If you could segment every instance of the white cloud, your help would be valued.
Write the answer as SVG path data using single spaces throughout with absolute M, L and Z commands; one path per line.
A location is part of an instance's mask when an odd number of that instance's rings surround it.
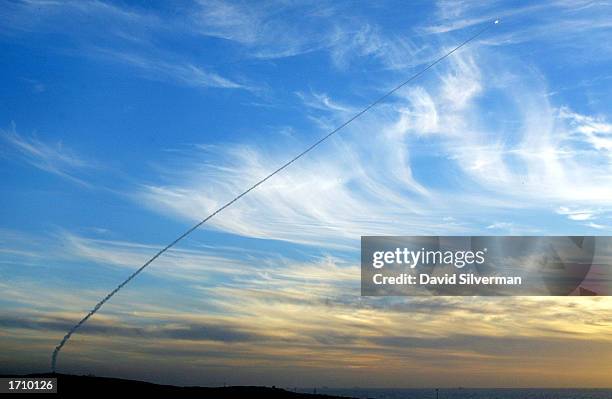
M 384 68 L 392 70 L 406 69 L 427 61 L 430 54 L 425 51 L 430 49 L 425 46 L 420 46 L 412 42 L 409 34 L 401 34 L 389 35 L 384 33 L 379 26 L 359 21 L 347 26 L 339 24 L 335 25 L 327 40 L 330 44 L 329 51 L 334 65 L 341 69 L 346 69 L 357 59 L 374 60 L 380 63 Z
M 578 140 L 583 140 L 592 146 L 595 150 L 607 152 L 608 156 L 612 158 L 612 123 L 608 123 L 604 117 L 595 117 L 583 115 L 573 112 L 567 107 L 562 107 L 559 111 L 559 117 L 567 121 L 569 125 L 570 134 L 576 135 Z
M 557 213 L 567 216 L 568 219 L 576 221 L 583 221 L 592 220 L 598 217 L 601 212 L 601 210 L 578 208 L 573 208 L 562 206 L 558 208 Z
M 229 89 L 243 89 L 252 90 L 250 86 L 220 75 L 197 63 L 190 55 L 164 48 L 154 38 L 160 36 L 167 36 L 170 31 L 185 33 L 189 24 L 182 18 L 164 18 L 142 8 L 123 6 L 95 0 L 62 2 L 46 1 L 30 1 L 13 5 L 8 13 L 0 13 L 0 20 L 5 22 L 5 29 L 13 32 L 55 32 L 73 38 L 69 43 L 75 43 L 73 48 L 62 48 L 61 52 L 130 65 L 144 78 L 172 82 L 196 88 L 209 87 Z M 78 30 L 74 30 L 74 26 L 78 26 Z
M 150 56 L 144 56 L 133 53 L 127 53 L 98 49 L 92 53 L 110 61 L 121 63 L 137 68 L 145 77 L 156 80 L 165 81 L 170 81 L 190 87 L 203 88 L 245 89 L 250 90 L 249 86 L 242 84 L 221 76 L 217 73 L 205 70 L 201 67 L 188 62 L 180 61 L 169 62 Z
M 153 274 L 186 280 L 203 282 L 220 275 L 233 276 L 245 276 L 254 274 L 256 270 L 256 265 L 239 260 L 239 250 L 235 248 L 218 248 L 214 249 L 193 248 L 189 249 L 173 249 L 164 254 L 150 270 Z M 110 265 L 124 267 L 134 270 L 139 267 L 159 250 L 161 246 L 114 240 L 89 238 L 63 231 L 58 237 L 61 243 L 62 253 L 57 255 L 65 259 L 85 260 L 106 266 Z M 225 251 L 235 256 L 226 256 Z
M 506 18 L 519 16 L 545 9 L 547 5 L 532 5 L 520 7 L 508 8 L 500 10 L 495 4 L 484 3 L 468 3 L 460 1 L 443 1 L 438 2 L 439 18 L 436 24 L 423 27 L 424 32 L 435 34 L 442 34 L 464 29 L 477 25 L 483 25 L 487 23 L 493 24 L 497 20 L 503 22 Z
M 232 3 L 224 1 L 200 1 L 189 17 L 192 22 L 190 29 L 199 34 L 223 39 L 234 42 L 248 49 L 248 55 L 255 58 L 270 59 L 289 57 L 318 50 L 325 47 L 323 32 L 313 29 L 312 25 L 306 22 L 297 26 L 290 21 L 290 16 L 306 7 L 296 5 L 290 6 L 284 2 L 250 3 Z M 314 24 L 318 23 L 319 17 L 302 10 L 302 18 Z
M 508 230 L 514 227 L 514 224 L 510 222 L 496 222 L 486 227 L 487 229 L 502 230 Z
M 430 204 L 428 191 L 413 176 L 409 163 L 409 150 L 405 144 L 407 127 L 402 121 L 405 116 L 394 111 L 394 107 L 382 107 L 382 114 L 372 114 L 294 165 L 268 181 L 210 222 L 215 227 L 237 234 L 328 246 L 355 246 L 355 238 L 363 234 L 401 233 L 408 225 L 415 232 L 433 232 L 452 227 L 442 219 L 447 216 L 442 201 L 436 200 L 441 209 L 424 211 Z M 287 148 L 299 149 L 306 144 L 293 142 L 279 143 L 276 150 L 270 148 L 264 153 L 260 148 L 249 146 L 209 148 L 185 158 L 181 163 L 193 162 L 190 167 L 163 172 L 173 182 L 168 184 L 147 184 L 136 195 L 138 201 L 163 212 L 168 212 L 192 220 L 202 218 L 267 174 L 275 165 L 279 166 L 293 152 Z M 386 120 L 391 114 L 395 120 Z
M 334 139 L 254 191 L 211 221 L 213 227 L 241 235 L 328 246 L 348 246 L 363 234 L 450 233 L 452 229 L 482 229 L 491 223 L 474 220 L 474 214 L 490 220 L 511 209 L 543 209 L 553 214 L 562 206 L 599 209 L 600 214 L 606 214 L 612 194 L 612 166 L 607 162 L 582 162 L 581 155 L 585 143 L 592 145 L 590 159 L 608 159 L 608 153 L 601 141 L 594 142 L 592 137 L 605 138 L 610 129 L 604 119 L 579 118 L 566 109 L 560 114 L 547 96 L 546 82 L 537 70 L 516 60 L 494 59 L 476 47 L 456 54 L 438 69 L 439 80 L 403 90 L 392 101 L 373 110 Z M 264 176 L 290 156 L 286 148 L 302 148 L 306 143 L 278 144 L 282 151 L 248 146 L 220 149 L 221 153 L 196 155 L 207 162 L 197 161 L 190 168 L 198 173 L 169 172 L 173 183 L 146 184 L 135 197 L 154 209 L 192 220 L 200 219 Z M 349 105 L 341 106 L 328 94 L 303 95 L 313 114 L 336 115 L 341 122 L 346 109 L 359 107 Z M 418 179 L 421 168 L 431 168 L 449 188 L 437 185 L 435 178 Z M 584 212 L 563 215 L 574 221 L 591 221 L 595 216 Z M 499 118 L 506 118 L 510 113 L 516 120 L 512 125 L 499 124 Z M 424 167 L 413 163 L 416 156 L 429 159 Z M 445 224 L 443 217 L 456 217 L 458 225 Z M 502 106 L 496 108 L 481 100 L 486 96 Z M 436 165 L 441 158 L 449 163 L 443 168 Z M 541 227 L 525 225 L 526 230 Z
M 589 222 L 587 225 L 592 228 L 601 230 L 602 229 L 608 229 L 611 227 L 609 226 L 608 226 L 592 222 Z
M 379 25 L 367 22 L 366 18 L 351 13 L 344 5 L 330 3 L 326 5 L 303 3 L 287 3 L 280 0 L 254 4 L 246 3 L 232 3 L 224 1 L 201 1 L 191 15 L 193 31 L 202 35 L 225 39 L 241 46 L 249 57 L 261 59 L 272 59 L 292 57 L 317 51 L 324 51 L 328 52 L 334 65 L 341 69 L 346 69 L 348 65 L 356 60 L 376 61 L 386 69 L 400 69 L 417 65 L 422 61 L 424 48 L 413 43 L 409 38 L 409 33 L 393 35 L 386 34 Z
M 35 136 L 25 137 L 17 133 L 15 125 L 13 123 L 9 129 L 0 129 L 0 138 L 12 147 L 21 159 L 33 166 L 46 172 L 54 174 L 83 185 L 89 185 L 85 181 L 75 176 L 76 172 L 83 169 L 97 167 L 95 163 L 85 160 L 77 155 L 60 141 L 53 143 L 49 143 L 41 140 Z
M 359 111 L 352 107 L 338 102 L 332 99 L 328 94 L 324 93 L 318 93 L 312 91 L 308 93 L 299 91 L 295 93 L 302 101 L 307 107 L 313 108 L 319 110 L 335 112 L 342 113 L 349 113 L 347 112 L 355 113 Z

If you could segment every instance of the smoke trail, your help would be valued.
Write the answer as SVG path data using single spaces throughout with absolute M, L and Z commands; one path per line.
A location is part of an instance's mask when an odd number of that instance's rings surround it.
M 453 49 L 434 61 L 418 72 L 368 105 L 356 114 L 342 124 L 297 155 L 240 194 L 215 211 L 204 219 L 189 229 L 180 236 L 159 251 L 144 264 L 108 294 L 99 302 L 76 324 L 69 330 L 60 342 L 55 348 L 52 355 L 51 364 L 52 372 L 55 373 L 56 369 L 57 358 L 61 350 L 75 332 L 109 300 L 128 283 L 140 273 L 155 260 L 165 252 L 202 225 L 228 207 L 281 171 L 286 168 L 355 120 L 375 106 L 383 101 L 400 89 L 455 52 L 479 36 L 493 25 L 489 24 L 487 26 L 469 38 Z M 495 20 L 493 24 L 498 24 L 499 20 Z

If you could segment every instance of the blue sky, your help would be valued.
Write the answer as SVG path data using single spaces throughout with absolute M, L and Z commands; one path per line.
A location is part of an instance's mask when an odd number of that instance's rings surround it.
M 218 384 L 229 379 L 226 370 L 236 370 L 233 383 L 419 386 L 437 384 L 437 375 L 454 385 L 556 385 L 559 378 L 517 370 L 519 362 L 544 340 L 552 347 L 534 367 L 553 367 L 567 356 L 582 362 L 584 371 L 567 374 L 567 384 L 601 386 L 610 368 L 580 355 L 596 350 L 612 361 L 612 338 L 603 327 L 611 327 L 612 302 L 603 299 L 576 302 L 566 311 L 569 299 L 365 299 L 359 297 L 358 236 L 378 234 L 572 234 L 607 235 L 612 229 L 611 9 L 608 3 L 583 1 L 523 2 L 360 2 L 59 2 L 51 1 L 4 1 L 0 11 L 0 97 L 0 269 L 2 275 L 0 357 L 7 371 L 45 370 L 51 350 L 69 326 L 135 268 L 177 235 L 345 120 L 373 100 L 497 18 L 502 22 L 212 221 L 153 266 L 103 309 L 66 349 L 59 361 L 61 371 L 104 373 L 174 382 Z M 516 354 L 499 353 L 497 339 L 517 346 Z M 114 355 L 126 359 L 121 367 L 108 366 Z M 409 383 L 398 369 L 415 371 Z M 523 325 L 522 340 L 509 331 Z M 433 335 L 439 338 L 437 348 L 425 339 Z M 173 353 L 165 365 L 150 365 Z M 465 326 L 459 334 L 451 319 Z

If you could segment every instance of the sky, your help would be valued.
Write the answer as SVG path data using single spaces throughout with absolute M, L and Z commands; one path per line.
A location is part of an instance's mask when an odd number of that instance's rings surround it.
M 114 376 L 174 384 L 363 387 L 501 386 L 542 387 L 612 387 L 612 300 L 608 298 L 508 297 L 373 298 L 360 296 L 359 244 L 361 235 L 610 235 L 612 230 L 612 10 L 608 2 L 554 0 L 550 2 L 440 2 L 264 1 L 251 2 L 77 1 L 1 1 L 0 22 L 0 374 L 49 371 L 51 352 L 68 329 L 123 279 L 174 238 L 405 79 L 497 19 L 501 22 L 225 211 L 160 258 L 101 309 L 68 343 L 57 360 L 59 372 Z

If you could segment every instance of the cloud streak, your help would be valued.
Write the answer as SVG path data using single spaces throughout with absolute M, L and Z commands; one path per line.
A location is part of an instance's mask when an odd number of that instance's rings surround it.
M 15 125 L 13 123 L 9 129 L 0 129 L 0 138 L 11 147 L 20 159 L 32 166 L 48 173 L 54 174 L 61 177 L 84 186 L 90 186 L 87 182 L 76 176 L 79 171 L 95 168 L 97 168 L 96 164 L 90 161 L 85 160 L 77 155 L 60 141 L 53 143 L 45 142 L 34 136 L 28 137 L 23 136 L 17 133 Z
M 110 61 L 124 64 L 133 67 L 142 73 L 143 77 L 155 80 L 175 82 L 182 85 L 195 88 L 247 89 L 251 89 L 249 87 L 222 76 L 214 72 L 208 71 L 201 67 L 188 62 L 169 62 L 149 56 L 144 56 L 139 54 L 99 49 L 93 53 L 103 58 Z

